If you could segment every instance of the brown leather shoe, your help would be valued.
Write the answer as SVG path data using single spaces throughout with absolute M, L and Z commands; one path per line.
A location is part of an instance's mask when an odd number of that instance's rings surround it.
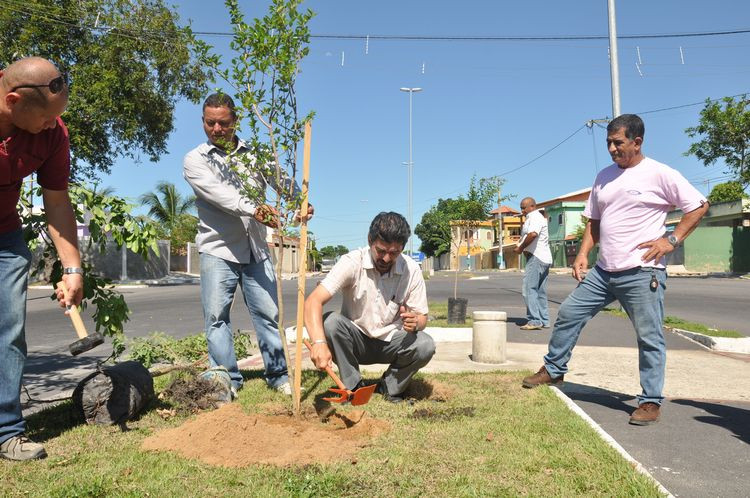
M 555 378 L 551 377 L 543 365 L 536 374 L 523 378 L 523 387 L 528 388 L 533 388 L 542 385 L 558 385 L 562 383 L 564 379 L 564 375 Z
M 629 421 L 630 424 L 643 426 L 652 424 L 658 422 L 660 414 L 660 407 L 658 404 L 651 402 L 644 402 L 632 414 Z

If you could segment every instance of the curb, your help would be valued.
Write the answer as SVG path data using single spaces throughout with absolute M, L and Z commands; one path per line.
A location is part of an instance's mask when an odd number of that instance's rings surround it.
M 750 337 L 737 338 L 715 337 L 699 333 L 671 327 L 664 327 L 668 330 L 684 337 L 703 346 L 707 349 L 714 351 L 745 354 L 750 354 Z
M 550 386 L 550 388 L 555 394 L 560 399 L 564 402 L 569 409 L 579 416 L 611 447 L 633 466 L 636 471 L 642 474 L 654 482 L 660 492 L 669 497 L 675 498 L 641 463 L 636 460 L 610 435 L 581 408 L 577 405 L 564 393 L 558 387 Z

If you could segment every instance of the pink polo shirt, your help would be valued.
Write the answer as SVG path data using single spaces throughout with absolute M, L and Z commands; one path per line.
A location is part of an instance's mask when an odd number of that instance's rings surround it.
M 639 244 L 662 237 L 666 229 L 665 222 L 667 214 L 676 206 L 686 213 L 699 208 L 707 199 L 677 171 L 666 165 L 645 157 L 637 166 L 623 169 L 614 164 L 601 171 L 597 176 L 583 215 L 600 222 L 599 254 L 597 265 L 606 271 L 621 271 L 642 266 L 664 268 L 664 260 L 644 262 L 640 259 L 649 249 L 636 249 Z

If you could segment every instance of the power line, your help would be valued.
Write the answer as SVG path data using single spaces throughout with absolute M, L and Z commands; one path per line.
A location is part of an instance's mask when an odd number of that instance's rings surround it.
M 721 101 L 726 98 L 747 97 L 747 92 L 742 94 L 732 95 L 732 96 L 713 99 L 709 99 L 702 101 L 694 103 L 675 106 L 653 110 L 647 111 L 637 112 L 636 114 L 640 115 L 653 113 L 666 111 L 695 106 L 698 105 L 703 105 L 707 102 L 717 102 Z
M 468 36 L 458 35 L 454 36 L 440 35 L 377 35 L 339 34 L 311 34 L 309 38 L 316 39 L 345 40 L 384 40 L 407 41 L 478 41 L 482 42 L 531 41 L 570 41 L 607 40 L 609 35 L 553 35 L 531 36 Z M 618 39 L 648 39 L 681 38 L 721 36 L 750 33 L 750 29 L 681 33 L 618 35 Z M 195 36 L 233 36 L 233 33 L 223 32 L 195 31 Z
M 450 41 L 485 42 L 526 42 L 549 41 L 580 41 L 607 40 L 609 35 L 552 35 L 530 36 L 496 36 L 436 35 L 338 34 L 311 34 L 310 39 L 331 40 L 355 40 L 359 41 L 380 40 L 407 41 Z M 2 0 L 0 3 L 13 12 L 38 16 L 47 21 L 95 31 L 106 31 L 113 28 L 82 23 L 81 16 L 70 15 L 52 14 L 44 8 L 13 0 Z M 738 35 L 750 33 L 750 29 L 727 30 L 700 32 L 618 35 L 618 39 L 631 39 L 635 40 L 650 39 L 689 38 Z M 145 31 L 127 30 L 119 28 L 115 34 L 119 36 L 131 37 L 156 38 L 168 41 L 172 34 L 159 31 Z M 191 31 L 195 36 L 204 37 L 234 37 L 234 32 L 210 31 Z M 79 13 L 90 13 L 83 9 L 78 9 Z

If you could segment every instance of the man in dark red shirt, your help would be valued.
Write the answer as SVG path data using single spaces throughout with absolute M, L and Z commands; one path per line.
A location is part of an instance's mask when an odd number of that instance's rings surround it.
M 79 305 L 83 294 L 83 279 L 77 240 L 76 222 L 68 192 L 70 162 L 68 133 L 60 117 L 68 103 L 68 89 L 64 78 L 53 64 L 43 58 L 29 57 L 15 62 L 0 72 L 0 279 L 4 288 L 0 294 L 0 458 L 15 460 L 30 460 L 47 456 L 43 446 L 24 437 L 25 427 L 20 402 L 21 381 L 26 355 L 25 328 L 26 297 L 31 254 L 23 239 L 17 207 L 23 178 L 35 172 L 42 192 L 49 233 L 65 269 L 63 279 L 69 290 L 67 299 L 58 291 L 58 299 L 62 306 Z

